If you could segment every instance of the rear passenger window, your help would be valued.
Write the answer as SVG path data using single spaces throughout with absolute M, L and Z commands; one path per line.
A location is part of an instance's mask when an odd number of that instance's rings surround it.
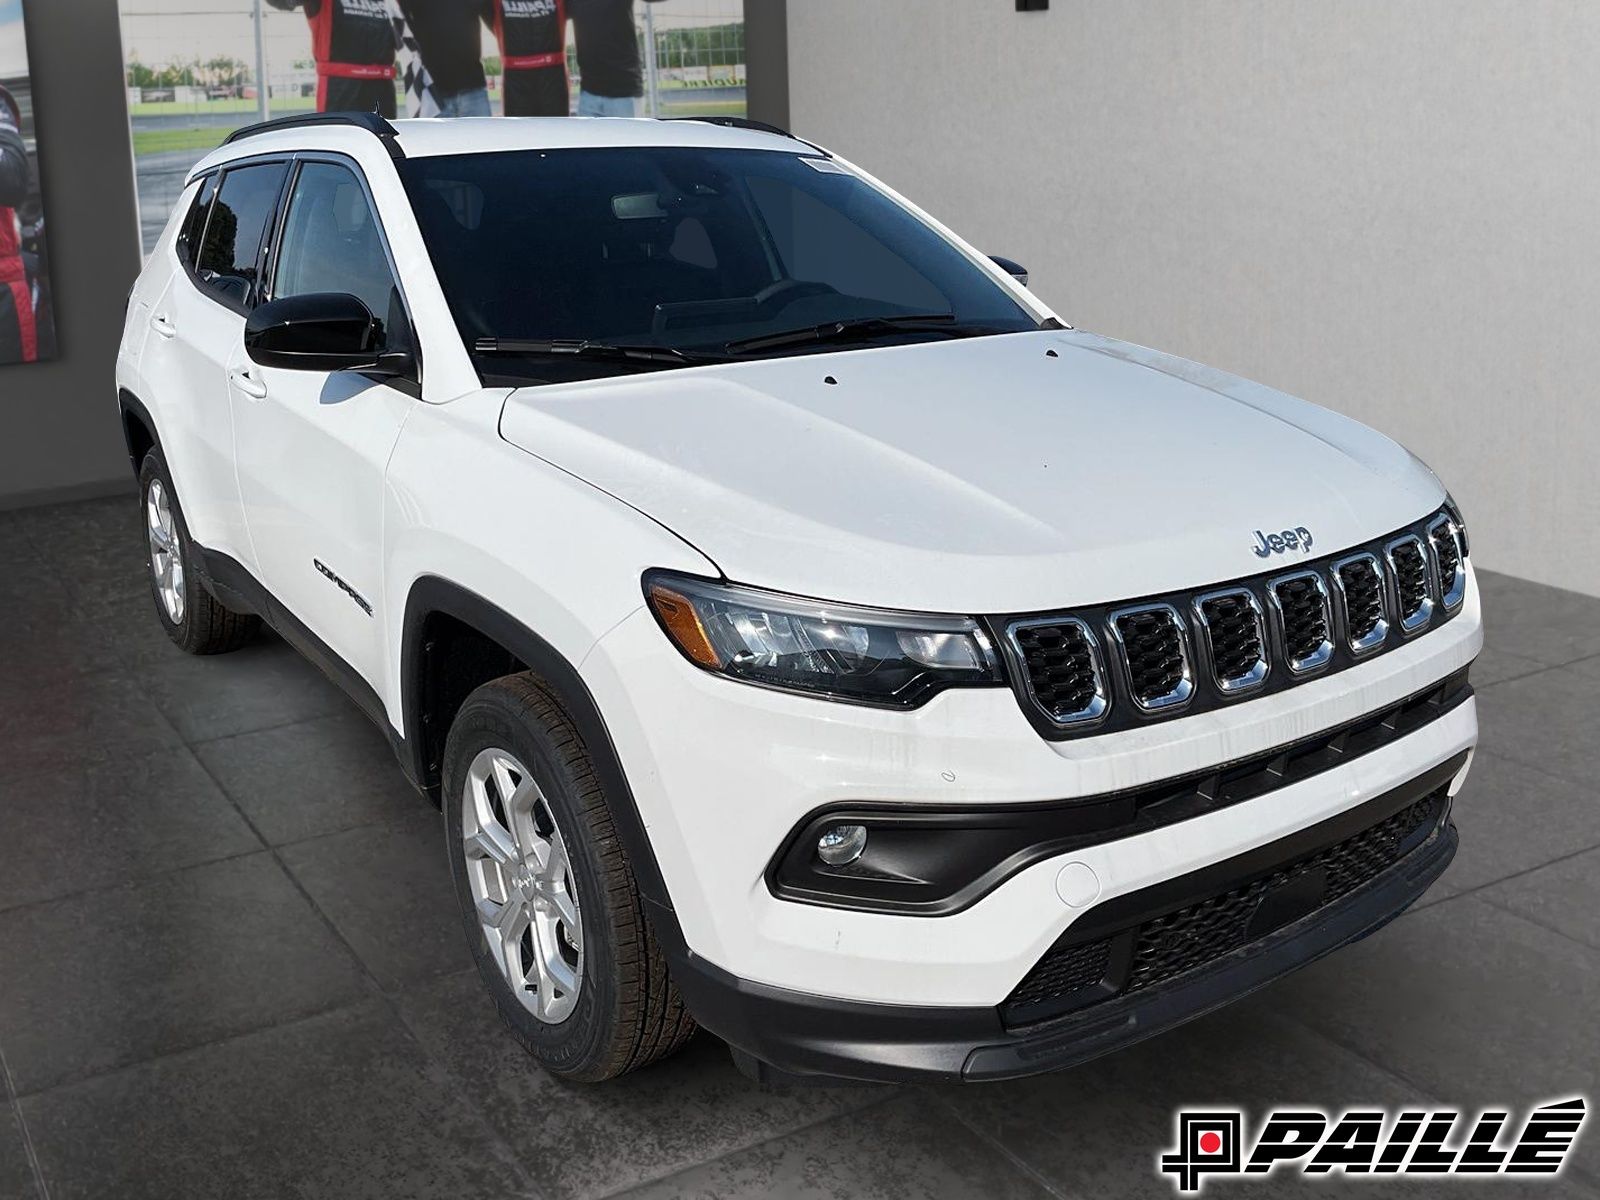
M 192 268 L 195 263 L 199 245 L 216 191 L 218 176 L 214 173 L 205 178 L 179 232 L 176 244 L 176 251 L 181 262 Z
M 225 170 L 207 222 L 195 268 L 201 285 L 223 302 L 245 309 L 254 301 L 264 232 L 273 214 L 286 167 L 282 162 L 247 166 Z

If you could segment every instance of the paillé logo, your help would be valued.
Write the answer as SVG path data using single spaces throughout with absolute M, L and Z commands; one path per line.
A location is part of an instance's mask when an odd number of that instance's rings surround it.
M 1279 1169 L 1314 1175 L 1342 1172 L 1349 1175 L 1388 1174 L 1471 1176 L 1493 1175 L 1558 1176 L 1587 1116 L 1587 1099 L 1579 1097 L 1537 1107 L 1515 1128 L 1508 1109 L 1486 1110 L 1470 1121 L 1454 1110 L 1392 1112 L 1382 1109 L 1350 1109 L 1335 1119 L 1316 1109 L 1275 1110 L 1266 1116 L 1246 1154 L 1242 1112 L 1225 1110 L 1180 1110 L 1176 1115 L 1175 1148 L 1159 1157 L 1159 1171 L 1173 1176 L 1178 1192 L 1200 1192 L 1207 1176 L 1266 1179 Z

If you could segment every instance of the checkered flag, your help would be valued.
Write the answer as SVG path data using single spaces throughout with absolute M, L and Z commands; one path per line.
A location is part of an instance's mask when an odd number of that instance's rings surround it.
M 395 31 L 399 72 L 403 84 L 406 116 L 411 117 L 438 117 L 441 111 L 432 80 L 425 67 L 417 40 L 402 10 L 394 0 L 388 0 Z

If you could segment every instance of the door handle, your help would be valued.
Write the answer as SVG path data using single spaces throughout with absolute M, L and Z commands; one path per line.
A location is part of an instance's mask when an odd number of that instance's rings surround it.
M 230 377 L 235 386 L 247 396 L 256 399 L 264 399 L 268 393 L 266 385 L 253 377 L 246 369 L 236 369 L 230 372 Z
M 163 313 L 157 313 L 150 318 L 150 326 L 160 335 L 169 339 L 175 337 L 177 333 L 177 329 L 170 317 Z

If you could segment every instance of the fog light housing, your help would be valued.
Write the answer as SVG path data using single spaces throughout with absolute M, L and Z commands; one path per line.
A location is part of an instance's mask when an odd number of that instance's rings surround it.
M 864 825 L 854 824 L 834 825 L 824 831 L 818 839 L 816 850 L 817 856 L 825 865 L 840 866 L 848 864 L 860 857 L 867 844 L 867 831 Z

